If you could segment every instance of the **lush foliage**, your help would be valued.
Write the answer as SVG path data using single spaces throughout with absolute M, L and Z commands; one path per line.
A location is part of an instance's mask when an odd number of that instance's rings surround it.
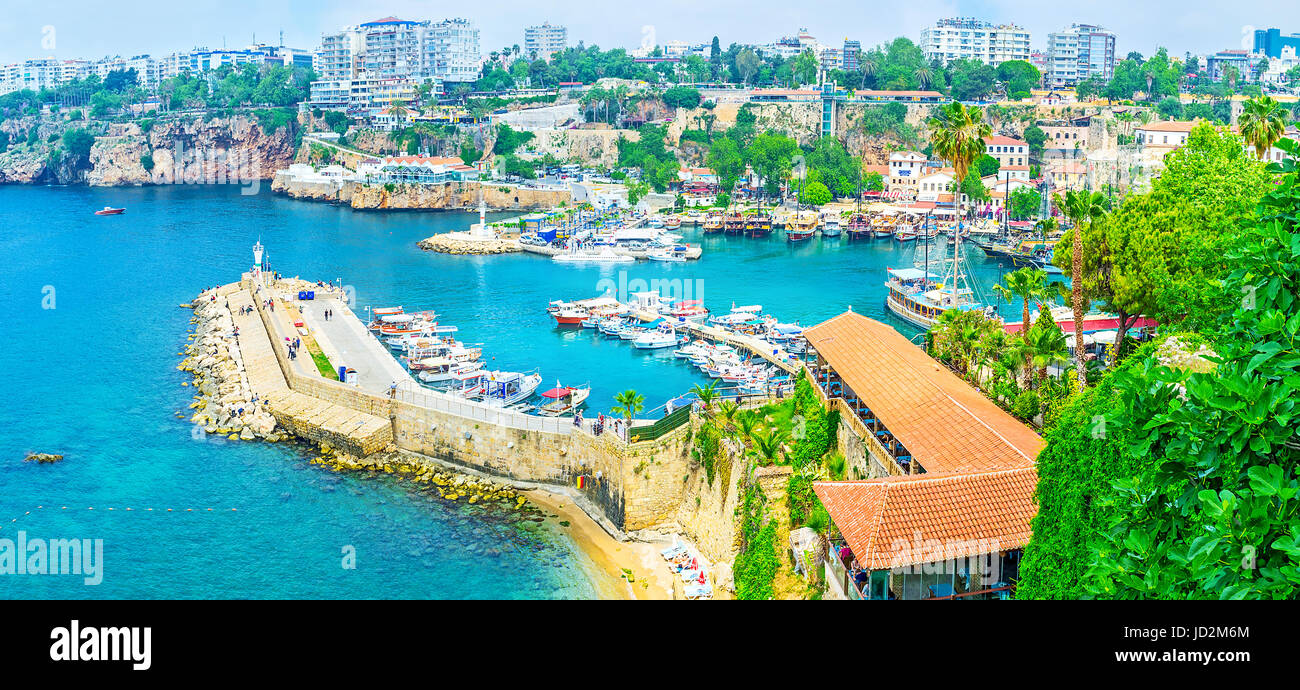
M 1259 215 L 1229 259 L 1235 267 L 1222 288 L 1225 299 L 1237 299 L 1236 308 L 1217 313 L 1210 367 L 1169 365 L 1151 356 L 1116 379 L 1125 413 L 1106 420 L 1124 428 L 1131 438 L 1126 452 L 1149 461 L 1136 476 L 1120 478 L 1103 504 L 1110 514 L 1103 546 L 1095 554 L 1084 585 L 1095 596 L 1130 598 L 1252 598 L 1295 599 L 1300 593 L 1300 478 L 1297 474 L 1300 446 L 1295 437 L 1295 419 L 1300 410 L 1300 222 L 1300 187 L 1292 159 L 1283 183 L 1263 199 Z M 1300 154 L 1300 147 L 1284 143 L 1292 155 Z

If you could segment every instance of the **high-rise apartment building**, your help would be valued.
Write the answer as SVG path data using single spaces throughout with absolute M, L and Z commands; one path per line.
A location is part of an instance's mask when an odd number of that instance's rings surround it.
M 541 25 L 525 27 L 524 36 L 524 54 L 533 59 L 548 59 L 555 53 L 563 52 L 567 47 L 567 29 L 563 26 L 555 26 L 545 22 Z
M 1045 83 L 1052 88 L 1073 86 L 1094 75 L 1108 80 L 1113 74 L 1116 57 L 1116 35 L 1099 26 L 1084 24 L 1074 24 L 1064 31 L 1049 33 L 1047 45 Z
M 924 28 L 921 33 L 920 47 L 927 60 L 937 60 L 944 64 L 957 59 L 970 59 L 992 66 L 1011 60 L 1029 61 L 1031 56 L 1029 31 L 1013 24 L 996 25 L 989 22 L 968 18 L 947 18 L 938 20 L 931 26 Z

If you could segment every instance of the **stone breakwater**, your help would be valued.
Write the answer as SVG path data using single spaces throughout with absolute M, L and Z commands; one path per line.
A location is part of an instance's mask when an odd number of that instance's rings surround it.
M 262 439 L 273 442 L 283 440 L 288 435 L 278 429 L 276 421 L 262 400 L 255 400 L 244 367 L 243 358 L 234 334 L 234 323 L 226 296 L 217 294 L 218 290 L 210 290 L 200 294 L 193 304 L 194 315 L 190 322 L 195 326 L 183 353 L 185 359 L 178 365 L 177 370 L 190 372 L 194 378 L 192 384 L 198 391 L 189 407 L 195 411 L 189 420 L 206 433 L 226 435 L 231 440 L 247 440 Z
M 525 497 L 509 484 L 435 468 L 401 452 L 388 451 L 361 458 L 334 449 L 327 444 L 321 444 L 318 455 L 310 460 L 310 464 L 321 466 L 336 472 L 366 472 L 390 474 L 417 484 L 429 494 L 435 494 L 447 501 L 486 505 L 491 504 L 519 511 L 533 510 Z M 535 520 L 542 519 L 539 513 Z
M 494 239 L 488 240 L 470 239 L 467 233 L 460 233 L 454 232 L 435 235 L 418 242 L 417 246 L 427 251 L 457 255 L 478 255 L 511 253 L 521 251 L 521 246 L 517 239 Z

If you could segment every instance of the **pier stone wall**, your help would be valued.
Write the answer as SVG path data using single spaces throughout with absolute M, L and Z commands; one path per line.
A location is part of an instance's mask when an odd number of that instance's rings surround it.
M 673 521 L 685 493 L 684 477 L 691 473 L 687 425 L 653 441 L 628 444 L 608 433 L 599 437 L 561 425 L 565 433 L 514 428 L 436 409 L 405 400 L 368 393 L 354 386 L 316 376 L 302 376 L 291 365 L 282 347 L 271 347 L 291 391 L 280 394 L 302 398 L 291 403 L 278 398 L 271 405 L 278 422 L 293 433 L 363 456 L 393 443 L 399 448 L 498 477 L 567 487 L 582 492 L 619 530 L 634 531 Z M 253 302 L 269 332 L 274 332 L 269 315 L 256 298 Z M 354 428 L 366 434 L 361 442 L 339 431 Z M 246 275 L 245 285 L 250 291 L 255 287 Z M 577 488 L 578 478 L 583 477 L 583 487 Z

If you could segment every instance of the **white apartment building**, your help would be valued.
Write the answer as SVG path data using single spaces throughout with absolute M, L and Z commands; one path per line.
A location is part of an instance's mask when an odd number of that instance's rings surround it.
M 347 28 L 338 33 L 323 35 L 321 45 L 314 53 L 313 66 L 321 80 L 366 79 L 406 79 L 418 84 L 429 79 L 442 82 L 474 82 L 481 76 L 481 62 L 479 48 L 479 30 L 466 19 L 450 19 L 439 22 L 399 20 L 393 16 Z
M 914 151 L 897 151 L 890 154 L 889 162 L 889 171 L 887 188 L 889 192 L 901 192 L 912 195 L 916 193 L 919 181 L 926 171 L 927 158 L 921 153 Z
M 944 64 L 957 59 L 971 59 L 992 66 L 1011 60 L 1031 60 L 1030 31 L 1012 24 L 998 25 L 969 18 L 949 18 L 937 20 L 934 25 L 924 28 L 921 33 L 920 47 L 926 60 L 938 60 Z
M 1027 142 L 1007 136 L 996 135 L 984 138 L 986 146 L 986 153 L 997 160 L 1002 168 L 1012 167 L 1025 169 L 1025 178 L 1028 178 L 1029 150 Z
M 567 47 L 567 28 L 563 26 L 556 26 L 545 22 L 540 25 L 526 27 L 524 33 L 524 53 L 534 59 L 548 59 L 555 53 L 563 52 Z
M 1094 75 L 1109 79 L 1113 76 L 1116 46 L 1116 34 L 1099 26 L 1084 24 L 1074 24 L 1066 30 L 1049 34 L 1047 44 L 1045 82 L 1049 88 L 1059 88 L 1072 86 Z

